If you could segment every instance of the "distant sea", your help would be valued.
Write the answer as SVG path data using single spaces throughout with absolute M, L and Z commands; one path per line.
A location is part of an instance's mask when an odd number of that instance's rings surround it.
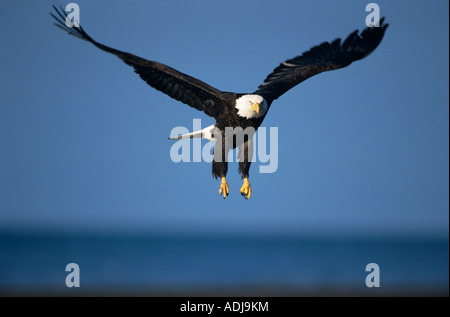
M 449 248 L 448 237 L 438 238 L 368 238 L 271 236 L 191 235 L 134 235 L 30 233 L 9 232 L 0 234 L 0 295 L 126 295 L 189 296 L 193 295 L 244 296 L 305 296 L 352 295 L 372 296 L 387 295 L 439 295 L 448 296 L 449 278 Z M 77 263 L 80 269 L 80 288 L 68 288 L 65 283 L 68 273 L 65 269 L 68 263 Z M 368 273 L 365 269 L 368 263 L 377 263 L 380 269 L 380 288 L 368 288 L 365 283 Z

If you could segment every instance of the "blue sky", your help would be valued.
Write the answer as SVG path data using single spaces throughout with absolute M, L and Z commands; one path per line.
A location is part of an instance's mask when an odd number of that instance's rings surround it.
M 404 234 L 448 234 L 449 184 L 449 31 L 448 1 L 421 1 L 377 1 L 390 26 L 382 43 L 372 55 L 341 70 L 318 75 L 289 91 L 273 104 L 262 126 L 279 128 L 278 169 L 274 174 L 259 174 L 257 162 L 251 169 L 252 198 L 246 202 L 238 193 L 242 183 L 236 163 L 230 165 L 228 178 L 231 194 L 225 201 L 218 195 L 219 181 L 212 179 L 210 163 L 173 163 L 169 155 L 173 141 L 166 140 L 173 127 L 182 126 L 192 129 L 193 119 L 202 119 L 202 126 L 213 124 L 213 119 L 149 87 L 130 68 L 115 57 L 70 36 L 55 27 L 49 13 L 52 4 L 66 6 L 64 1 L 2 1 L 0 8 L 0 229 L 35 228 L 61 230 L 231 232 L 347 233 Z M 251 93 L 279 63 L 323 42 L 345 37 L 354 30 L 365 27 L 365 6 L 369 1 L 154 1 L 79 1 L 81 25 L 94 39 L 109 46 L 164 63 L 222 90 Z

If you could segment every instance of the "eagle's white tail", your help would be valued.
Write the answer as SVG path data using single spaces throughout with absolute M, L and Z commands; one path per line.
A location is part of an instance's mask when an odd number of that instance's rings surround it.
M 168 139 L 174 140 L 178 140 L 188 138 L 200 138 L 207 139 L 211 141 L 216 141 L 216 140 L 213 135 L 213 130 L 215 129 L 215 125 L 211 125 L 201 130 L 186 134 L 177 136 L 175 137 L 171 137 Z

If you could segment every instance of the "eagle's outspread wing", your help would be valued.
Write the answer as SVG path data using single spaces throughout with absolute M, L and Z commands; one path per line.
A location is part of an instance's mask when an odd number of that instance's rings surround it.
M 305 52 L 301 55 L 286 61 L 273 70 L 267 77 L 254 93 L 262 96 L 270 103 L 301 82 L 321 72 L 333 70 L 345 67 L 349 65 L 353 62 L 361 59 L 367 56 L 378 46 L 382 39 L 389 24 L 384 24 L 384 18 L 381 18 L 379 27 L 369 27 L 362 31 L 360 35 L 357 30 L 350 34 L 345 41 L 341 44 L 341 39 L 338 38 L 331 43 L 325 42 Z
M 59 10 L 53 6 L 58 16 L 50 13 L 57 21 L 56 25 L 74 36 L 90 42 L 99 48 L 107 52 L 114 54 L 127 64 L 133 67 L 136 73 L 151 86 L 173 98 L 201 111 L 204 111 L 207 115 L 215 118 L 220 115 L 225 97 L 221 91 L 197 79 L 176 70 L 164 64 L 153 61 L 147 60 L 132 54 L 111 48 L 95 41 L 84 31 L 82 27 L 67 27 L 65 22 L 67 14 L 62 8 Z

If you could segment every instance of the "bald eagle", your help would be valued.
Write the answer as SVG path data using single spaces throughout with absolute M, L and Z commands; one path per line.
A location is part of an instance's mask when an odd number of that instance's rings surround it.
M 212 173 L 215 178 L 221 178 L 219 194 L 226 198 L 229 194 L 229 188 L 226 179 L 228 167 L 227 156 L 229 151 L 238 148 L 239 152 L 239 170 L 243 180 L 243 184 L 240 190 L 242 196 L 249 200 L 252 193 L 249 181 L 249 172 L 252 155 L 252 133 L 246 134 L 242 138 L 235 135 L 229 136 L 226 131 L 229 128 L 256 131 L 263 121 L 272 103 L 290 89 L 307 79 L 320 73 L 345 67 L 356 61 L 368 56 L 380 43 L 388 26 L 384 22 L 384 18 L 380 19 L 379 27 L 368 27 L 359 34 L 358 29 L 350 34 L 343 42 L 338 38 L 330 43 L 326 42 L 314 47 L 300 55 L 282 63 L 269 74 L 261 85 L 252 93 L 238 93 L 221 91 L 197 79 L 158 62 L 144 59 L 135 55 L 106 46 L 96 41 L 87 34 L 81 26 L 69 28 L 66 24 L 67 14 L 63 9 L 54 7 L 56 14 L 50 13 L 52 17 L 56 19 L 55 25 L 66 31 L 71 35 L 91 43 L 100 49 L 115 55 L 128 65 L 132 66 L 137 74 L 152 87 L 202 112 L 216 120 L 215 124 L 199 131 L 176 137 L 175 139 L 198 137 L 216 141 L 212 164 Z

